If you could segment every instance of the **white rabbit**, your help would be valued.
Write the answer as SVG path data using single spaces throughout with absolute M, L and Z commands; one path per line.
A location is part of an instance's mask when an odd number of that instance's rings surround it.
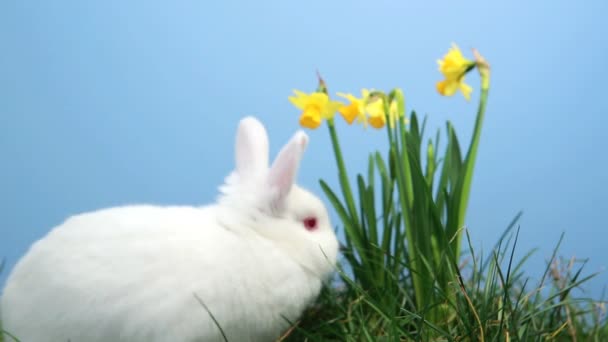
M 28 252 L 16 265 L 8 279 L 0 302 L 3 328 L 25 342 L 54 341 L 88 342 L 93 341 L 224 341 L 219 325 L 229 341 L 272 341 L 278 338 L 318 295 L 323 280 L 331 274 L 337 258 L 338 244 L 325 207 L 319 199 L 294 183 L 300 160 L 309 139 L 301 130 L 282 148 L 272 165 L 268 167 L 268 140 L 264 126 L 252 116 L 240 120 L 236 138 L 236 167 L 221 188 L 217 203 L 200 207 L 135 205 L 100 210 L 71 217 L 32 246 Z

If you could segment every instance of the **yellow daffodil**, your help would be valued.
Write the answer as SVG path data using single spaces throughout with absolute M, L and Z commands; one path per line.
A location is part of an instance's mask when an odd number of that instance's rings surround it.
M 439 93 L 445 96 L 453 96 L 459 89 L 465 98 L 469 101 L 472 90 L 470 86 L 464 83 L 464 77 L 465 75 L 475 63 L 465 58 L 456 44 L 452 44 L 452 46 L 442 60 L 438 60 L 439 70 L 444 76 L 446 80 L 439 81 L 436 86 Z
M 365 89 L 361 89 L 362 97 L 358 98 L 351 94 L 341 93 L 337 93 L 337 95 L 346 99 L 349 101 L 349 104 L 341 106 L 338 111 L 342 116 L 348 124 L 352 124 L 355 119 L 366 126 L 367 122 L 365 114 L 365 107 L 369 97 L 369 90 Z
M 348 99 L 349 103 L 340 107 L 338 111 L 343 117 L 348 124 L 352 124 L 356 120 L 361 123 L 366 127 L 368 123 L 373 127 L 379 129 L 385 126 L 386 122 L 386 114 L 385 114 L 383 101 L 378 97 L 370 97 L 371 92 L 367 89 L 361 89 L 362 98 L 357 98 L 351 94 L 339 93 L 336 95 Z M 389 107 L 389 123 L 391 127 L 394 127 L 395 122 L 399 119 L 398 105 L 396 101 L 392 101 Z
M 338 108 L 342 106 L 342 103 L 335 101 L 331 101 L 325 93 L 315 92 L 308 94 L 294 89 L 295 96 L 290 96 L 289 101 L 302 111 L 300 119 L 300 125 L 310 129 L 317 129 L 321 124 L 323 119 L 327 120 L 333 118 Z
M 384 105 L 383 101 L 379 98 L 369 103 L 366 107 L 366 111 L 368 112 L 369 116 L 368 121 L 371 126 L 378 129 L 383 128 L 386 124 L 386 119 L 387 115 L 385 114 Z M 398 112 L 398 105 L 396 101 L 392 101 L 389 107 L 389 112 L 388 116 L 389 120 L 389 126 L 393 128 L 398 119 L 403 116 Z
M 378 99 L 373 101 L 366 106 L 366 109 L 369 114 L 368 122 L 373 128 L 379 129 L 385 126 L 386 122 L 386 118 L 385 114 L 383 101 L 380 99 Z

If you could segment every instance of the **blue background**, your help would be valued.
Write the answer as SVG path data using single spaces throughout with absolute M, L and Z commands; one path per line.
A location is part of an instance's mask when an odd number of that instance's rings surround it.
M 605 15 L 608 11 L 607 1 L 512 1 L 500 4 L 484 1 L 421 3 L 401 1 L 253 1 L 98 1 L 4 1 L 0 2 L 0 253 L 10 269 L 31 244 L 71 214 L 128 203 L 201 204 L 212 202 L 224 177 L 233 167 L 233 141 L 237 120 L 246 115 L 255 115 L 268 126 L 272 156 L 297 129 L 298 112 L 287 100 L 293 89 L 312 91 L 316 85 L 315 70 L 321 71 L 332 91 L 358 92 L 363 87 L 387 90 L 397 86 L 405 91 L 408 108 L 428 115 L 431 132 L 444 127 L 445 120 L 453 120 L 463 143 L 468 143 L 474 120 L 479 87 L 477 74 L 466 77 L 476 91 L 470 104 L 460 95 L 446 99 L 435 92 L 435 82 L 441 79 L 436 62 L 455 41 L 469 57 L 471 47 L 477 47 L 492 65 L 492 89 L 478 157 L 467 222 L 475 245 L 488 251 L 516 212 L 524 210 L 517 257 L 539 246 L 527 269 L 537 279 L 562 231 L 567 233 L 561 254 L 566 257 L 591 258 L 587 272 L 600 271 L 606 266 L 606 223 L 608 179 L 605 131 L 608 124 L 605 84 L 608 77 Z M 299 182 L 320 195 L 319 177 L 335 185 L 337 180 L 326 128 L 308 132 L 312 138 L 299 175 Z M 350 172 L 364 169 L 368 152 L 386 147 L 384 132 L 339 126 Z M 604 272 L 586 288 L 598 296 L 608 280 Z M 6 268 L 0 276 L 1 285 L 9 273 Z

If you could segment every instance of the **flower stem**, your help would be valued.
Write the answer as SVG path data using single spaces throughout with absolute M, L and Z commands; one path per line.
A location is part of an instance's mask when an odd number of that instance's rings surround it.
M 480 99 L 473 135 L 471 139 L 471 143 L 465 159 L 465 171 L 458 214 L 457 227 L 457 231 L 463 227 L 469 198 L 473 174 L 483 121 L 485 116 L 486 106 L 489 90 L 489 68 L 487 65 L 479 66 L 482 85 Z M 460 230 L 455 241 L 455 249 L 456 260 L 459 260 L 462 231 Z
M 348 179 L 348 175 L 346 169 L 342 154 L 333 119 L 329 119 L 327 122 L 336 161 L 338 169 L 339 175 L 339 179 L 340 183 L 345 199 L 349 212 L 351 221 L 358 222 L 358 216 L 355 204 L 353 199 L 352 192 Z

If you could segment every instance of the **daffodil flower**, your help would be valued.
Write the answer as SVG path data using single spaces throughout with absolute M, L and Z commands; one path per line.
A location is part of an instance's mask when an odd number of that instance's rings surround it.
M 369 114 L 368 122 L 373 128 L 379 129 L 385 126 L 386 122 L 386 117 L 384 109 L 384 105 L 382 99 L 377 99 L 366 105 L 366 109 Z
M 459 90 L 461 91 L 466 100 L 470 100 L 472 89 L 470 86 L 464 83 L 464 76 L 471 68 L 476 63 L 465 58 L 456 44 L 452 44 L 452 46 L 442 60 L 438 60 L 439 70 L 444 76 L 446 80 L 439 81 L 436 86 L 439 93 L 445 96 L 452 96 Z
M 349 104 L 341 106 L 338 111 L 349 125 L 353 123 L 356 118 L 357 122 L 367 125 L 367 121 L 365 113 L 366 102 L 368 101 L 370 91 L 366 89 L 362 89 L 361 93 L 363 97 L 357 98 L 351 94 L 341 93 L 337 93 L 337 95 L 346 99 L 349 101 Z
M 366 107 L 366 110 L 369 116 L 368 121 L 371 126 L 378 129 L 383 128 L 386 124 L 386 119 L 387 115 L 385 113 L 383 100 L 379 98 L 371 101 Z M 389 125 L 392 129 L 394 127 L 397 121 L 402 116 L 398 111 L 398 105 L 396 101 L 392 101 L 389 106 L 389 114 L 388 112 Z
M 342 105 L 342 103 L 335 101 L 331 101 L 327 95 L 327 94 L 319 92 L 315 92 L 308 94 L 294 89 L 295 96 L 290 96 L 289 101 L 302 111 L 299 122 L 301 126 L 311 129 L 317 129 L 321 124 L 323 119 L 328 120 L 333 118 L 336 112 Z

